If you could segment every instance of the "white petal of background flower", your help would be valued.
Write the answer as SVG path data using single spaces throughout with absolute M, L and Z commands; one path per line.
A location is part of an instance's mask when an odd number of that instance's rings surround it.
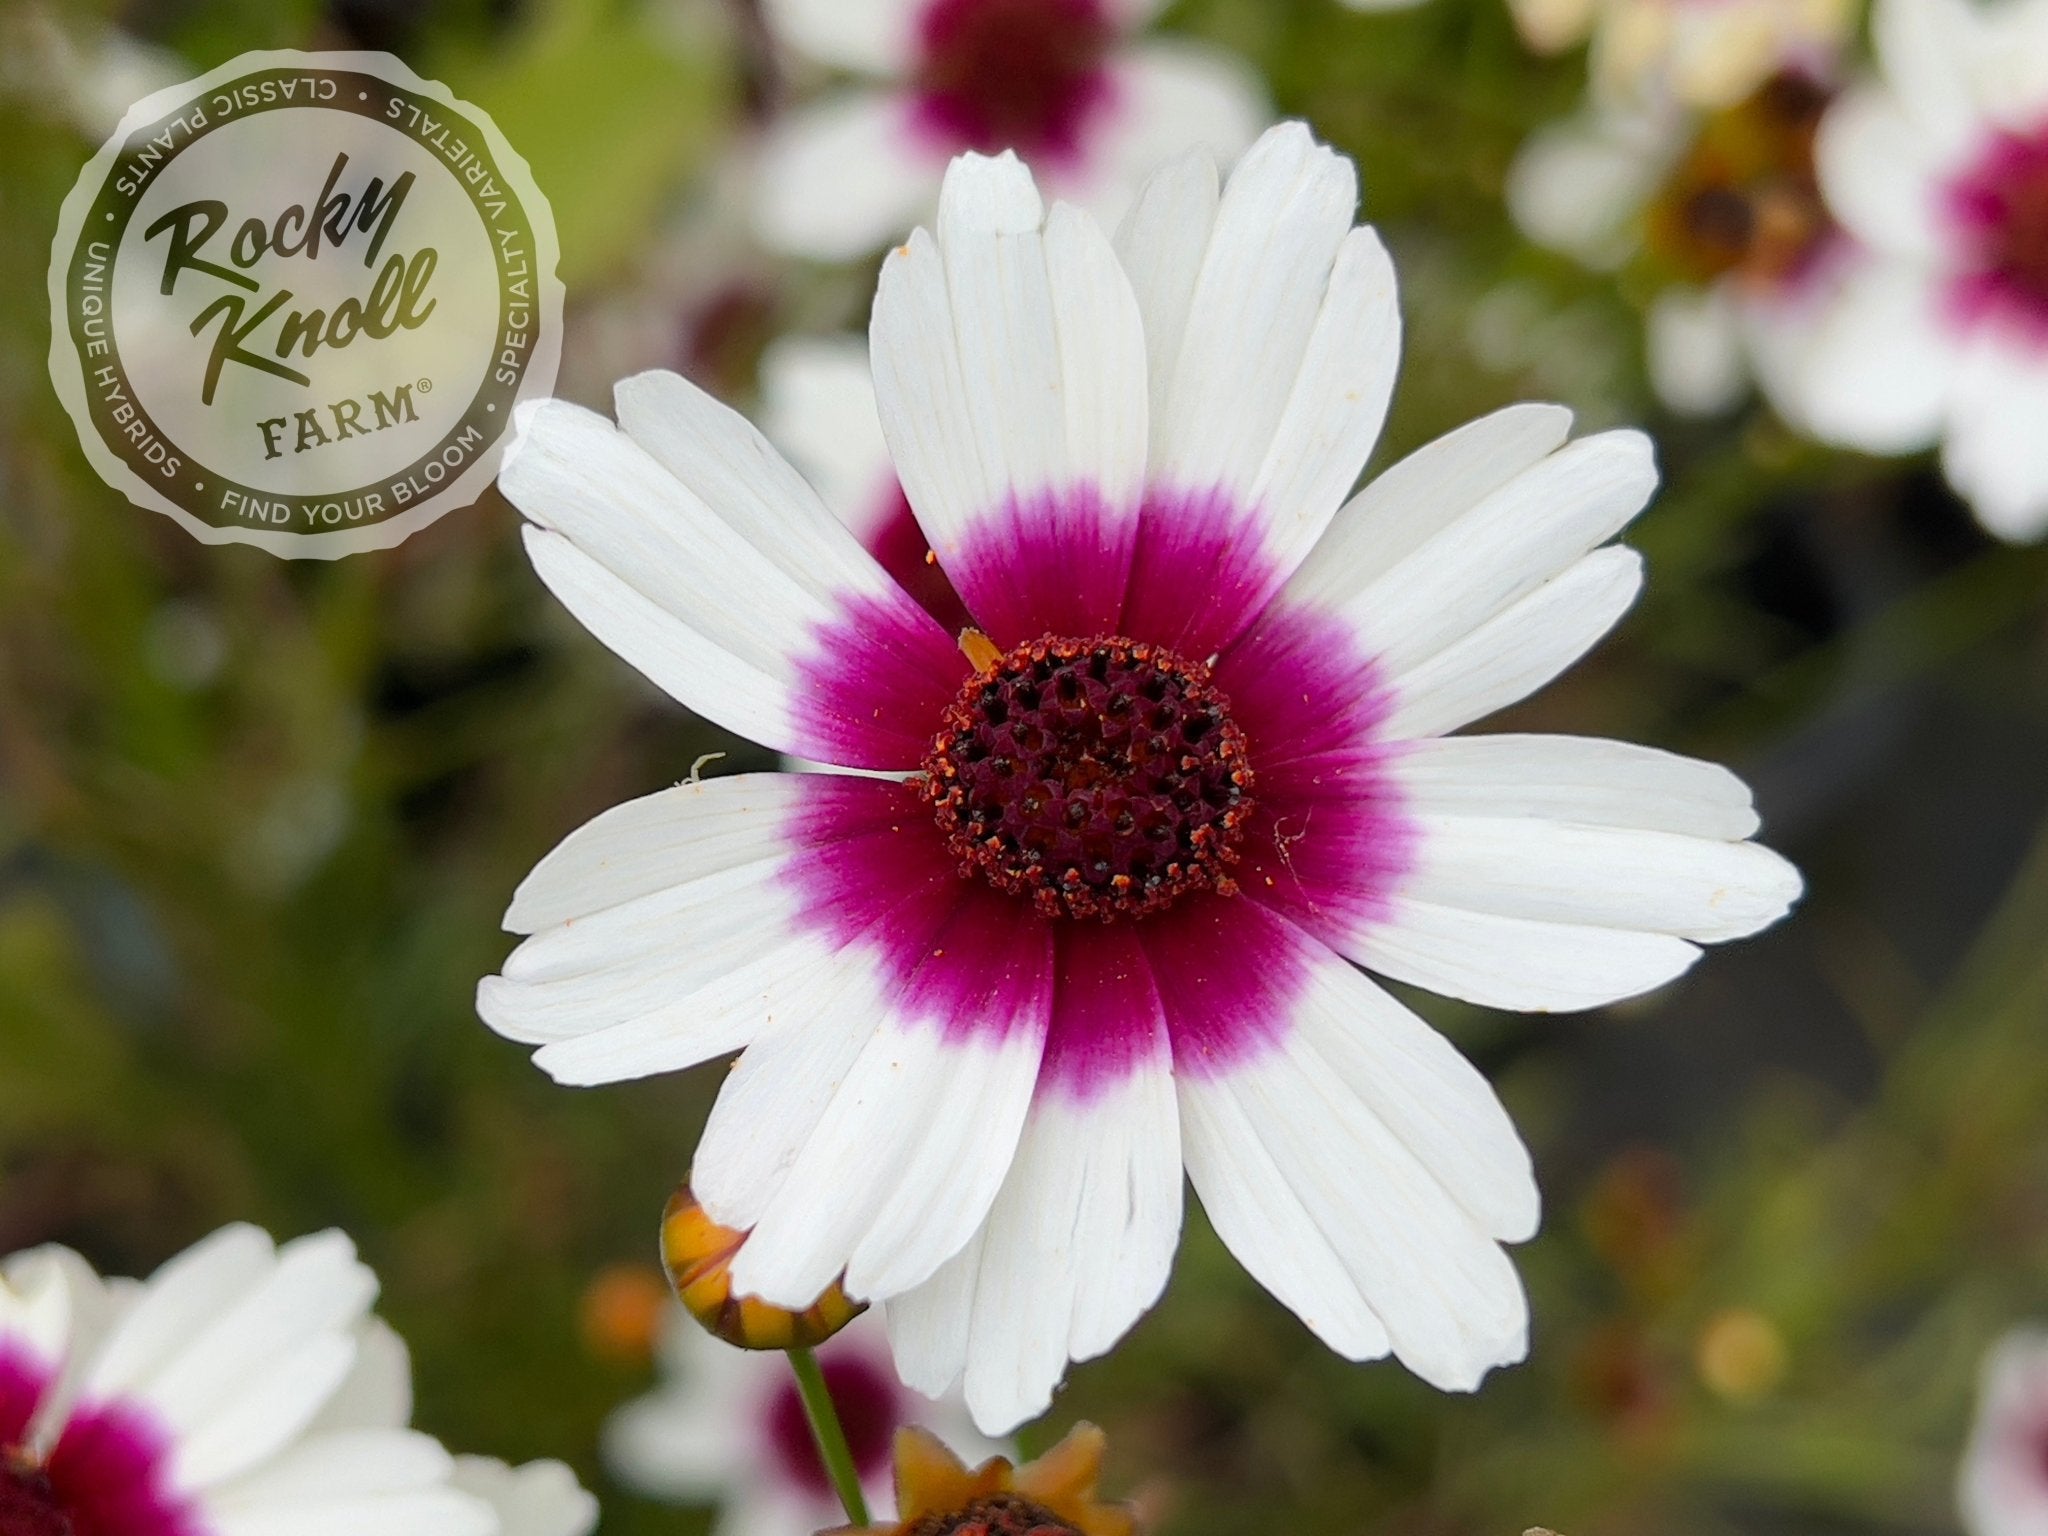
M 1995 1343 L 1982 1365 L 1976 1420 L 1959 1468 L 1958 1503 L 1966 1536 L 2037 1536 L 2048 1522 L 2048 1466 L 2043 1465 L 2040 1448 L 2048 1434 L 2048 1333 L 2036 1328 L 2019 1328 Z
M 31 1464 L 66 1448 L 70 1426 L 113 1412 L 136 1422 L 156 1448 L 107 1467 L 103 1476 L 135 1478 L 134 1488 L 94 1487 L 97 1497 L 187 1504 L 216 1536 L 349 1536 L 369 1529 L 404 1536 L 587 1536 L 596 1508 L 563 1467 L 518 1474 L 523 1489 L 550 1488 L 548 1501 L 521 1499 L 516 1524 L 467 1491 L 452 1458 L 432 1439 L 403 1427 L 411 1405 L 402 1344 L 368 1312 L 378 1287 L 344 1235 L 332 1231 L 277 1246 L 256 1228 L 231 1225 L 173 1259 L 147 1282 L 102 1281 L 75 1255 L 52 1248 L 7 1260 L 0 1290 L 0 1343 L 64 1374 L 50 1383 L 28 1443 L 0 1448 L 12 1460 Z M 574 1505 L 578 1519 L 538 1518 Z

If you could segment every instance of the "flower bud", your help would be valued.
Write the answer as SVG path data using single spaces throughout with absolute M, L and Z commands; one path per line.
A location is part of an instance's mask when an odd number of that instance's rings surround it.
M 671 1196 L 663 1216 L 661 1243 L 663 1263 L 672 1289 L 687 1311 L 715 1337 L 743 1349 L 784 1350 L 815 1347 L 838 1332 L 865 1310 L 865 1304 L 851 1301 L 837 1282 L 806 1309 L 794 1311 L 733 1294 L 730 1267 L 747 1235 L 712 1222 L 685 1183 Z

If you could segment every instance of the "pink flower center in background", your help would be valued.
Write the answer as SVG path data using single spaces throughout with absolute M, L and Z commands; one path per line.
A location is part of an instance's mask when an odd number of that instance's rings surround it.
M 1046 915 L 1108 920 L 1160 911 L 1191 890 L 1235 891 L 1229 872 L 1253 809 L 1246 740 L 1207 672 L 1164 648 L 1119 638 L 1076 640 L 1047 637 L 1016 648 L 971 678 L 951 708 L 924 764 L 924 790 L 952 855 L 1003 891 L 1028 897 Z
M 119 1408 L 102 1408 L 76 1414 L 68 1421 L 50 1454 L 39 1462 L 19 1445 L 26 1423 L 16 1424 L 0 1442 L 0 1536 L 198 1536 L 202 1529 L 192 1511 L 168 1492 L 165 1477 L 166 1459 L 164 1439 L 138 1415 Z M 6 1390 L 12 1378 L 5 1361 L 0 1359 L 0 1414 L 16 1399 Z
M 1964 319 L 1972 321 L 1995 315 L 2021 321 L 2036 338 L 2048 342 L 2048 122 L 2029 135 L 2001 133 L 1950 191 L 1950 206 L 1964 240 L 1967 268 L 1955 296 Z
M 968 149 L 991 153 L 1013 148 L 1026 157 L 1057 162 L 1078 159 L 1086 119 L 1110 97 L 1110 81 L 1103 64 L 1114 33 L 1099 0 L 934 0 L 924 14 L 920 32 L 920 57 L 913 76 L 918 123 L 950 153 Z
M 891 1376 L 877 1364 L 860 1355 L 843 1351 L 820 1360 L 824 1380 L 838 1411 L 854 1464 L 864 1484 L 884 1476 L 890 1466 L 894 1436 L 904 1417 L 903 1393 Z M 794 1383 L 785 1379 L 770 1402 L 766 1428 L 775 1463 L 790 1482 L 823 1499 L 834 1493 Z M 0 1536 L 12 1536 L 1 1527 Z

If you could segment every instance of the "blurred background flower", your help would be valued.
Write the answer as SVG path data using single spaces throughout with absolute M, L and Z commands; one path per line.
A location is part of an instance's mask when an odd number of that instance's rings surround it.
M 1402 270 L 1408 361 L 1379 463 L 1517 398 L 1563 398 L 1588 430 L 1642 423 L 1657 437 L 1666 486 L 1636 532 L 1657 579 L 1597 661 L 1518 713 L 1511 728 L 1623 736 L 1731 762 L 1755 785 L 1771 836 L 1810 876 L 1800 918 L 1648 1001 L 1583 1017 L 1508 1018 L 1429 1001 L 1427 1011 L 1492 1077 L 1535 1151 L 1549 1218 L 1523 1254 L 1535 1321 L 1532 1361 L 1458 1401 L 1330 1358 L 1192 1222 L 1169 1294 L 1116 1355 L 1080 1369 L 1026 1453 L 1086 1415 L 1114 1432 L 1109 1491 L 1154 1490 L 1168 1536 L 1498 1533 L 1538 1522 L 1578 1536 L 1951 1532 L 1983 1353 L 2014 1324 L 2048 1315 L 2048 773 L 2048 552 L 1991 539 L 1931 456 L 1895 436 L 1877 458 L 1811 441 L 1796 410 L 1745 395 L 1704 419 L 1669 411 L 1646 368 L 1645 320 L 1675 278 L 1647 263 L 1639 220 L 1618 269 L 1539 247 L 1507 215 L 1510 169 L 1530 135 L 1589 112 L 1589 53 L 1531 51 L 1503 0 L 1440 0 L 1372 15 L 1326 0 L 1178 0 L 1140 32 L 1243 61 L 1278 115 L 1301 116 L 1362 164 L 1366 206 Z M 738 771 L 766 756 L 687 716 L 592 646 L 534 581 L 495 494 L 381 556 L 289 567 L 254 549 L 206 549 L 110 493 L 87 469 L 47 382 L 44 277 L 57 207 L 114 109 L 16 45 L 17 25 L 52 26 L 80 59 L 114 35 L 175 79 L 257 46 L 384 46 L 493 113 L 556 207 L 572 314 L 564 390 L 597 404 L 621 371 L 677 363 L 752 411 L 775 338 L 861 332 L 875 271 L 764 253 L 752 229 L 752 164 L 769 121 L 820 79 L 744 0 L 67 0 L 0 11 L 0 1252 L 61 1239 L 111 1273 L 145 1273 L 227 1219 L 354 1232 L 416 1357 L 417 1423 L 449 1444 L 568 1459 L 604 1497 L 607 1535 L 706 1531 L 711 1515 L 638 1496 L 603 1468 L 603 1424 L 648 1388 L 646 1306 L 587 1301 L 595 1277 L 654 1259 L 655 1219 L 699 1132 L 717 1073 L 568 1096 L 474 1024 L 471 988 L 510 948 L 491 933 L 505 892 L 560 835 L 603 806 L 681 779 L 706 751 Z M 1908 79 L 1853 29 L 1832 76 L 1906 100 Z M 1674 113 L 1680 129 L 1639 203 L 1756 78 Z M 1826 128 L 1817 171 L 1833 216 L 1877 245 L 1832 174 Z M 2015 92 L 2044 50 L 2006 45 L 1990 59 Z M 1922 255 L 1897 268 L 1911 286 L 1954 272 Z M 1954 113 L 1969 138 L 1987 121 L 1994 91 Z M 1983 0 L 1985 16 L 2018 16 L 2029 0 Z
M 788 1361 L 778 1353 L 742 1351 L 713 1337 L 677 1307 L 665 1313 L 659 1350 L 660 1385 L 619 1410 L 606 1425 L 604 1444 L 607 1463 L 628 1486 L 659 1499 L 717 1507 L 716 1536 L 788 1536 L 843 1522 L 843 1515 L 815 1446 Z M 817 1350 L 817 1358 L 836 1407 L 872 1514 L 886 1520 L 896 1512 L 890 1453 L 899 1429 L 921 1425 L 974 1465 L 1007 1449 L 978 1435 L 957 1396 L 936 1403 L 898 1384 L 879 1315 L 866 1313 Z

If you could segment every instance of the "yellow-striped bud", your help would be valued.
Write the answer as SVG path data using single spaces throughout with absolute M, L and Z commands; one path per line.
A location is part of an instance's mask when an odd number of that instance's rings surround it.
M 685 1183 L 670 1199 L 663 1216 L 661 1244 L 663 1261 L 672 1289 L 687 1311 L 713 1335 L 737 1347 L 754 1350 L 780 1350 L 815 1347 L 841 1330 L 867 1307 L 850 1300 L 837 1282 L 806 1309 L 795 1311 L 733 1294 L 730 1266 L 747 1235 L 712 1222 Z

